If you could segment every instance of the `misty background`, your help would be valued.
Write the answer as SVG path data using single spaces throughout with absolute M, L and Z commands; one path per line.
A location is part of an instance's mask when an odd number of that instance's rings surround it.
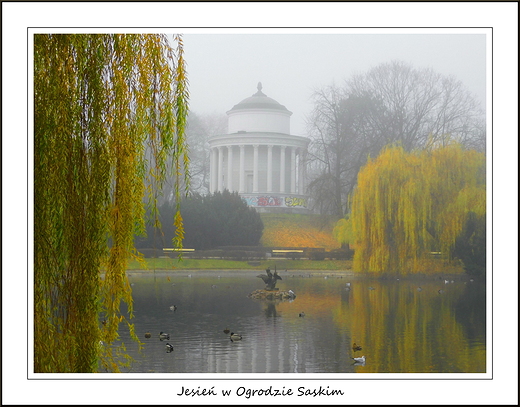
M 306 118 L 313 108 L 311 97 L 313 90 L 334 84 L 341 87 L 353 74 L 363 74 L 380 64 L 398 60 L 418 69 L 429 68 L 442 75 L 453 76 L 462 82 L 485 110 L 486 104 L 486 34 L 468 34 L 466 29 L 453 30 L 447 35 L 443 29 L 439 33 L 429 30 L 424 34 L 412 29 L 376 30 L 368 29 L 345 29 L 338 33 L 327 33 L 322 29 L 308 29 L 303 33 L 291 29 L 279 30 L 274 34 L 267 30 L 239 30 L 235 33 L 228 33 L 231 30 L 215 29 L 208 33 L 197 33 L 195 29 L 184 32 L 185 55 L 189 82 L 190 110 L 200 115 L 223 115 L 236 104 L 255 93 L 258 82 L 262 82 L 264 93 L 286 107 L 293 113 L 291 117 L 291 134 L 306 136 Z

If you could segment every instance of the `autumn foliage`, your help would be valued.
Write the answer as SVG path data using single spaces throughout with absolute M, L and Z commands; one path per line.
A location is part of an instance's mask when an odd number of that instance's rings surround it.
M 317 215 L 281 214 L 261 214 L 262 220 L 264 224 L 264 231 L 260 243 L 266 247 L 300 247 L 323 248 L 330 250 L 339 248 L 340 244 L 335 240 L 332 234 L 333 222 Z
M 140 343 L 121 303 L 132 317 L 132 292 L 126 273 L 127 261 L 134 256 L 133 236 L 144 229 L 145 200 L 155 209 L 158 194 L 168 173 L 175 172 L 174 195 L 181 196 L 180 188 L 188 162 L 185 133 L 188 98 L 182 39 L 175 35 L 176 50 L 165 35 L 139 34 L 36 34 L 34 41 L 34 372 L 41 373 L 74 372 L 80 373 L 102 371 L 117 372 L 126 359 L 124 345 L 117 345 L 119 324 L 125 322 L 133 339 Z M 174 218 L 177 228 L 176 243 L 182 244 L 182 221 L 178 210 Z M 99 271 L 103 267 L 105 271 L 102 279 Z
M 486 188 L 485 155 L 472 150 L 466 150 L 457 143 L 446 146 L 408 153 L 401 147 L 388 147 L 376 158 L 368 161 L 358 174 L 358 185 L 351 198 L 351 214 L 348 220 L 344 219 L 337 223 L 334 233 L 340 242 L 349 244 L 355 249 L 354 266 L 355 271 L 409 273 L 426 272 L 433 252 L 441 253 L 445 260 L 451 260 L 450 254 L 458 237 L 462 231 L 469 211 L 485 219 L 486 207 Z

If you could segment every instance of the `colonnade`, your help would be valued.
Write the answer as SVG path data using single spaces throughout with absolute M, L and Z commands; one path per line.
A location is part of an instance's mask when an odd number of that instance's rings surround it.
M 213 192 L 226 189 L 240 193 L 269 193 L 304 194 L 306 172 L 304 163 L 305 161 L 306 149 L 301 147 L 269 144 L 238 144 L 212 147 L 210 157 L 211 172 L 210 189 Z

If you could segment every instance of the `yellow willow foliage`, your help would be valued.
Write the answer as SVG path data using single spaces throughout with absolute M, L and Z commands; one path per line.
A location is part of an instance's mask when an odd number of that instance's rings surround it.
M 152 201 L 150 185 L 160 188 L 168 170 L 167 161 L 173 154 L 176 174 L 186 171 L 188 161 L 184 132 L 187 108 L 187 81 L 184 70 L 182 39 L 176 36 L 177 49 L 173 49 L 165 35 L 34 35 L 34 372 L 96 372 L 101 365 L 105 371 L 118 371 L 119 360 L 125 359 L 124 344 L 119 348 L 111 345 L 118 339 L 118 325 L 125 320 L 134 339 L 138 341 L 131 323 L 120 312 L 121 300 L 127 304 L 130 318 L 132 314 L 131 290 L 126 274 L 126 266 L 129 259 L 136 256 L 133 245 L 134 234 L 144 231 L 144 201 Z M 151 152 L 151 161 L 146 158 L 146 150 Z M 181 227 L 176 242 L 180 245 Z M 175 192 L 180 196 L 179 181 Z
M 351 213 L 349 219 L 336 224 L 335 234 L 341 243 L 349 243 L 355 250 L 353 268 L 358 271 L 406 273 L 425 272 L 430 251 L 441 251 L 448 257 L 458 235 L 461 231 L 467 212 L 472 211 L 481 216 L 485 216 L 485 156 L 475 151 L 467 151 L 457 144 L 451 144 L 437 149 L 408 153 L 401 147 L 387 147 L 377 158 L 369 161 L 358 174 L 358 184 L 351 198 Z

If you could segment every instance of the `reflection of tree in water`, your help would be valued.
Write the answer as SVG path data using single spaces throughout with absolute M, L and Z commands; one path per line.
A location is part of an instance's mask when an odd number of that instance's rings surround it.
M 486 338 L 486 285 L 482 283 L 468 282 L 464 288 L 462 294 L 454 304 L 454 315 L 456 320 L 464 329 L 466 335 L 469 339 L 473 340 L 480 337 L 482 338 Z
M 271 301 L 267 301 L 266 303 L 266 307 L 264 310 L 266 317 L 276 317 L 278 316 L 275 302 Z

